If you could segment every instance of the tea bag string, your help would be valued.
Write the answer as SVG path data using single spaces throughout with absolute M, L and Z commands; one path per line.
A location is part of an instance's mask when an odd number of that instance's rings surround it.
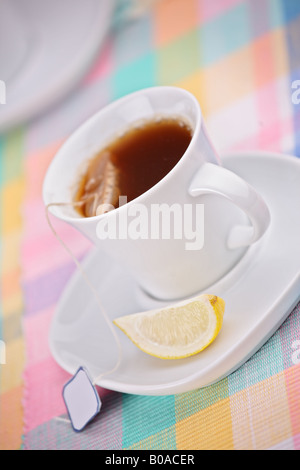
M 62 246 L 72 259 L 80 272 L 87 285 L 91 291 L 94 296 L 96 302 L 104 319 L 108 326 L 115 340 L 117 346 L 118 352 L 118 358 L 116 363 L 114 367 L 110 370 L 103 372 L 93 379 L 93 385 L 105 376 L 114 373 L 119 367 L 121 363 L 122 359 L 122 349 L 120 340 L 116 332 L 113 327 L 113 325 L 106 312 L 100 300 L 97 290 L 91 282 L 81 264 L 64 241 L 63 241 L 54 228 L 51 222 L 49 214 L 49 209 L 52 207 L 74 207 L 82 205 L 82 201 L 78 202 L 66 203 L 63 202 L 57 203 L 51 203 L 46 206 L 46 218 L 49 226 L 52 232 L 56 238 Z M 90 197 L 94 197 L 93 195 Z

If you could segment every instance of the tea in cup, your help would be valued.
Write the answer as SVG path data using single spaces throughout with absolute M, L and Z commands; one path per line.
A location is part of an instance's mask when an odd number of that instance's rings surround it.
M 52 214 L 75 227 L 96 245 L 128 270 L 145 292 L 156 299 L 173 300 L 189 297 L 207 289 L 230 271 L 242 258 L 250 245 L 258 241 L 265 233 L 270 223 L 269 209 L 261 196 L 244 180 L 232 172 L 222 167 L 219 157 L 207 134 L 200 106 L 196 98 L 186 90 L 175 87 L 153 87 L 135 92 L 118 100 L 101 110 L 80 127 L 63 145 L 51 163 L 44 182 L 43 194 L 45 205 L 60 203 L 66 204 L 51 207 Z

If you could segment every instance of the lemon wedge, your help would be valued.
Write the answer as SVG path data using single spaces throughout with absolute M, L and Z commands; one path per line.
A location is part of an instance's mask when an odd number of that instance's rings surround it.
M 114 320 L 114 324 L 121 329 L 138 348 L 150 355 L 163 359 L 177 359 L 191 356 L 197 354 L 211 344 L 220 332 L 222 326 L 225 307 L 225 301 L 217 296 L 205 294 L 175 305 L 170 307 L 138 313 L 120 317 Z

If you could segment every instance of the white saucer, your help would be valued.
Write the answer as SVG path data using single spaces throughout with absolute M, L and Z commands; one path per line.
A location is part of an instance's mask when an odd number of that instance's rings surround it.
M 84 74 L 102 45 L 111 24 L 111 19 L 115 5 L 115 0 L 54 0 L 48 2 L 37 0 L 2 0 L 1 5 L 0 28 L 0 79 L 6 83 L 6 104 L 0 106 L 0 132 L 6 131 L 10 128 L 30 119 L 56 103 L 77 84 Z
M 263 239 L 250 248 L 240 263 L 226 277 L 205 292 L 222 296 L 226 303 L 226 308 L 223 327 L 217 339 L 205 350 L 199 354 L 182 360 L 164 361 L 147 355 L 134 346 L 122 332 L 117 329 L 123 350 L 123 363 L 114 374 L 102 379 L 98 384 L 105 388 L 126 393 L 152 395 L 165 395 L 183 392 L 209 385 L 223 378 L 235 370 L 260 348 L 282 323 L 300 299 L 300 223 L 299 212 L 300 190 L 300 161 L 295 157 L 253 152 L 226 156 L 222 159 L 224 166 L 239 174 L 259 191 L 269 206 L 272 219 L 271 226 Z M 73 375 L 80 366 L 85 366 L 93 377 L 113 368 L 117 359 L 117 352 L 114 339 L 81 276 L 78 271 L 70 281 L 57 307 L 50 334 L 50 346 L 54 357 L 60 366 Z M 144 310 L 148 300 L 150 309 L 157 304 L 144 296 L 133 279 L 122 269 L 99 251 L 93 251 L 83 264 L 90 279 L 98 289 L 103 304 L 111 318 Z

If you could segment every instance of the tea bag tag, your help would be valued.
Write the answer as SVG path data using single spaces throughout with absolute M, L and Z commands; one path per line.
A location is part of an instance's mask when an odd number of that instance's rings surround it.
M 65 385 L 63 389 L 63 397 L 74 431 L 78 432 L 82 431 L 91 420 L 100 412 L 102 404 L 97 391 L 87 371 L 84 367 L 80 367 L 75 374 Z

